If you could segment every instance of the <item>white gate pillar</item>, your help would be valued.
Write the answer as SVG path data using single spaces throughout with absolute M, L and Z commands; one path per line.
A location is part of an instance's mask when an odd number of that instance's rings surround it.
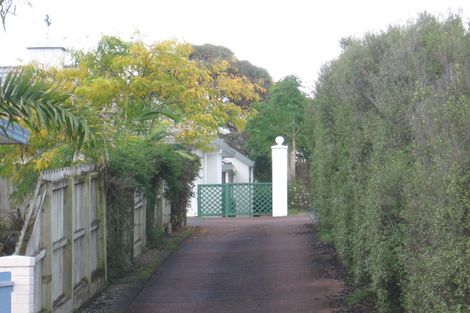
M 287 182 L 288 166 L 288 148 L 285 144 L 283 146 L 284 138 L 278 135 L 275 140 L 277 144 L 271 147 L 272 151 L 272 216 L 287 216 L 288 212 L 288 187 Z

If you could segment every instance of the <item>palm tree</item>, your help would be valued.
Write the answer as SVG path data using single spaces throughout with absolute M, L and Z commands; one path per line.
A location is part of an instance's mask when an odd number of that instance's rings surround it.
M 14 14 L 14 13 L 16 10 L 16 1 L 12 0 L 0 0 L 0 19 L 4 29 L 5 29 L 6 25 L 5 24 L 7 15 Z
M 24 125 L 29 128 L 34 132 L 38 132 L 45 127 L 49 131 L 63 134 L 70 140 L 75 143 L 80 147 L 83 142 L 91 137 L 90 131 L 86 119 L 82 118 L 74 108 L 66 104 L 69 95 L 61 93 L 54 89 L 44 81 L 34 78 L 33 71 L 29 69 L 25 68 L 9 72 L 3 81 L 0 80 L 0 118 L 7 120 L 11 123 L 16 123 Z

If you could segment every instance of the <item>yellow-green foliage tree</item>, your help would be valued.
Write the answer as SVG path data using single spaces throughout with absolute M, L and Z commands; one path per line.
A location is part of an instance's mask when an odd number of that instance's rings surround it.
M 129 210 L 133 192 L 138 189 L 144 192 L 149 206 L 154 207 L 155 188 L 160 179 L 164 179 L 168 185 L 167 196 L 171 198 L 171 222 L 174 230 L 178 230 L 184 223 L 187 204 L 192 192 L 192 183 L 198 172 L 198 159 L 190 157 L 188 151 L 182 151 L 181 147 L 164 145 L 158 140 L 170 132 L 178 142 L 194 145 L 204 145 L 217 135 L 219 128 L 231 124 L 243 129 L 246 118 L 252 114 L 252 110 L 236 105 L 240 101 L 260 101 L 259 92 L 262 88 L 252 83 L 244 77 L 230 73 L 230 63 L 222 60 L 205 64 L 189 58 L 193 50 L 192 45 L 169 41 L 147 45 L 140 41 L 129 42 L 113 37 L 104 37 L 93 52 L 76 52 L 76 65 L 65 69 L 53 69 L 44 74 L 44 78 L 54 82 L 58 87 L 71 94 L 75 105 L 81 108 L 91 108 L 96 114 L 90 117 L 90 123 L 103 144 L 99 154 L 106 163 L 108 193 L 107 194 L 108 246 L 111 250 L 108 255 L 111 276 L 118 276 L 132 264 L 132 246 L 122 240 L 134 227 L 127 217 L 132 215 Z M 153 210 L 147 210 L 147 233 L 150 243 L 155 241 L 155 226 L 150 222 L 154 219 Z
M 63 95 L 64 108 L 51 125 L 63 118 L 65 127 L 50 127 L 40 124 L 27 147 L 2 147 L 0 175 L 14 177 L 20 183 L 18 193 L 23 196 L 34 182 L 39 171 L 46 169 L 67 166 L 82 162 L 106 163 L 111 149 L 137 141 L 158 141 L 170 133 L 179 142 L 202 147 L 216 136 L 220 127 L 230 124 L 242 129 L 247 118 L 253 114 L 251 110 L 237 105 L 236 101 L 259 101 L 262 88 L 243 77 L 232 74 L 229 62 L 223 60 L 206 65 L 189 58 L 193 50 L 192 45 L 168 41 L 147 45 L 138 40 L 129 42 L 113 37 L 103 37 L 96 49 L 90 52 L 76 52 L 74 66 L 62 68 L 35 69 L 34 78 Z M 79 115 L 75 120 L 70 112 Z M 71 140 L 71 135 L 79 140 Z
M 219 128 L 230 123 L 242 129 L 246 120 L 252 113 L 250 109 L 237 106 L 234 102 L 242 99 L 246 101 L 258 101 L 260 97 L 259 92 L 262 88 L 250 82 L 244 77 L 230 74 L 230 63 L 223 61 L 206 66 L 189 58 L 193 50 L 192 45 L 170 41 L 166 41 L 149 45 L 138 40 L 129 42 L 113 37 L 103 37 L 95 51 L 76 53 L 76 66 L 49 73 L 59 87 L 75 95 L 75 100 L 81 106 L 94 108 L 99 114 L 98 124 L 105 125 L 104 130 L 114 133 L 114 138 L 118 140 L 131 140 L 137 138 L 150 138 L 156 134 L 161 134 L 162 130 L 171 131 L 177 141 L 196 145 L 204 144 L 217 135 Z

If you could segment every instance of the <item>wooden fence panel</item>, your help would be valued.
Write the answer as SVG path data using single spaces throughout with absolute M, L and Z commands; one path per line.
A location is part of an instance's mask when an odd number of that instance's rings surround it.
M 70 312 L 77 309 L 104 287 L 106 278 L 106 199 L 104 182 L 101 174 L 89 166 L 50 171 L 42 173 L 27 215 L 27 219 L 15 254 L 35 257 L 36 262 L 34 271 L 35 283 L 34 293 L 35 301 L 34 312 L 44 311 L 49 312 Z M 133 257 L 140 255 L 146 247 L 146 218 L 147 202 L 142 193 L 135 192 L 133 210 L 129 218 L 133 219 L 133 230 L 127 235 L 133 239 Z M 157 227 L 171 233 L 171 204 L 164 196 L 165 185 L 163 181 L 156 192 L 157 198 L 155 217 L 148 226 Z
M 134 210 L 133 215 L 134 219 L 133 236 L 134 247 L 133 252 L 133 256 L 136 257 L 142 253 L 145 248 L 146 242 L 145 223 L 146 225 L 146 202 L 144 196 L 142 192 L 136 192 L 134 198 Z
M 91 274 L 95 272 L 98 268 L 99 242 L 98 244 L 99 237 L 99 233 L 98 228 L 99 222 L 97 218 L 98 196 L 98 184 L 96 178 L 91 178 L 89 187 L 90 197 L 90 202 L 89 225 L 90 233 L 89 256 L 89 265 Z
M 52 239 L 54 243 L 64 237 L 64 198 L 65 188 L 54 189 L 52 196 Z
M 64 288 L 63 279 L 64 274 L 63 270 L 64 264 L 63 263 L 64 256 L 63 249 L 59 248 L 53 252 L 52 263 L 52 298 L 53 302 L 57 302 L 58 298 L 63 295 Z
M 155 222 L 155 226 L 167 233 L 172 233 L 171 222 L 171 203 L 165 196 L 165 190 L 167 187 L 165 181 L 162 181 L 158 186 L 156 193 L 156 211 L 155 215 L 156 217 Z
M 65 186 L 60 186 L 52 192 L 51 210 L 52 224 L 52 239 L 53 245 L 52 268 L 52 302 L 56 304 L 64 293 L 64 244 L 66 243 L 64 240 L 64 220 Z
M 73 218 L 73 228 L 74 232 L 75 232 L 83 228 L 84 223 L 83 218 L 84 220 L 83 203 L 87 200 L 85 199 L 84 198 L 84 183 L 76 183 L 73 190 L 74 199 L 73 206 L 74 215 Z
M 106 256 L 105 218 L 106 214 L 103 180 L 99 172 L 93 171 L 93 167 L 86 166 L 75 168 L 70 168 L 43 173 L 28 213 L 28 220 L 22 234 L 16 253 L 36 257 L 36 266 L 34 272 L 36 285 L 34 290 L 35 304 L 34 308 L 35 312 L 45 311 L 52 312 L 57 311 L 66 312 L 75 310 L 92 297 L 104 287 L 106 278 L 105 260 Z M 43 196 L 42 200 L 37 198 Z

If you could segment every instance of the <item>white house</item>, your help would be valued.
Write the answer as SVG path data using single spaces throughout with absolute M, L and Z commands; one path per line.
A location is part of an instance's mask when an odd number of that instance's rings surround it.
M 253 174 L 254 162 L 246 156 L 237 151 L 221 139 L 216 139 L 212 144 L 208 152 L 200 150 L 192 151 L 200 157 L 201 161 L 201 166 L 198 177 L 195 182 L 194 192 L 194 196 L 191 200 L 190 205 L 188 209 L 187 216 L 197 216 L 197 185 L 202 184 L 244 183 L 253 183 Z

